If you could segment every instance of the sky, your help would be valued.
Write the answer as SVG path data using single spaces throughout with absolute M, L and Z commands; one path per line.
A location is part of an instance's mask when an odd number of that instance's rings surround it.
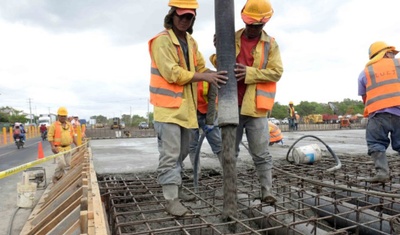
M 154 110 L 149 101 L 150 58 L 147 41 L 163 29 L 163 20 L 169 9 L 167 0 L 90 0 L 68 1 L 40 0 L 16 0 L 14 1 L 0 1 L 0 107 L 9 106 L 29 114 L 56 113 L 59 106 L 65 106 L 71 115 L 77 115 L 88 120 L 91 116 L 102 115 L 110 118 L 124 114 L 145 116 Z M 400 49 L 400 18 L 397 18 L 400 0 L 295 0 L 270 0 L 275 13 L 263 29 L 270 35 L 274 37 L 280 48 L 284 71 L 277 87 L 276 102 L 287 104 L 292 100 L 295 105 L 303 101 L 324 103 L 346 99 L 360 99 L 357 93 L 357 79 L 368 60 L 368 48 L 374 41 L 383 41 Z M 215 52 L 213 44 L 213 36 L 215 32 L 214 0 L 198 0 L 199 4 L 193 34 L 205 59 L 208 67 L 215 70 L 207 58 Z M 235 0 L 235 30 L 245 27 L 239 13 L 247 0 Z

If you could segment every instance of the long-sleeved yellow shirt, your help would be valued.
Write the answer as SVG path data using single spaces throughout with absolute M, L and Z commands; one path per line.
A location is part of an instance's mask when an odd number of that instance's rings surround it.
M 71 145 L 73 142 L 73 137 L 71 136 L 71 132 L 72 126 L 68 121 L 67 124 L 67 128 L 64 129 L 62 126 L 61 131 L 61 146 Z M 54 141 L 55 131 L 55 123 L 53 123 L 49 128 L 47 138 L 49 142 L 53 142 Z M 57 122 L 59 122 L 58 120 Z
M 275 40 L 272 41 L 265 31 L 262 31 L 260 40 L 256 46 L 256 48 L 253 52 L 254 61 L 252 66 L 248 66 L 246 70 L 245 84 L 247 85 L 242 104 L 241 114 L 254 117 L 264 117 L 267 115 L 267 111 L 258 109 L 256 107 L 256 87 L 257 83 L 270 82 L 278 82 L 282 76 L 283 70 L 282 62 L 280 52 L 278 45 Z M 259 69 L 261 58 L 263 48 L 261 42 L 263 41 L 271 43 L 269 53 L 267 58 L 268 62 L 266 69 Z M 240 52 L 241 42 L 241 37 L 245 29 L 241 29 L 236 32 L 235 36 L 236 52 L 236 58 Z M 216 56 L 215 54 L 210 57 L 211 62 L 216 66 Z
M 165 35 L 161 35 L 153 40 L 150 46 L 151 58 L 156 64 L 161 75 L 166 81 L 180 85 L 184 87 L 181 107 L 177 108 L 154 107 L 154 120 L 159 122 L 170 123 L 174 123 L 186 128 L 198 128 L 197 113 L 197 83 L 190 83 L 196 71 L 197 72 L 203 72 L 208 70 L 205 66 L 205 61 L 202 55 L 198 50 L 197 43 L 191 35 L 187 33 L 186 37 L 188 45 L 189 68 L 186 68 L 186 61 L 183 63 L 184 67 L 180 65 L 179 57 L 184 59 L 183 53 L 180 57 L 178 54 L 177 46 L 180 47 L 179 41 L 172 30 L 167 30 L 171 36 Z M 194 57 L 193 53 L 196 53 L 197 64 L 195 65 Z M 183 52 L 182 48 L 178 51 Z

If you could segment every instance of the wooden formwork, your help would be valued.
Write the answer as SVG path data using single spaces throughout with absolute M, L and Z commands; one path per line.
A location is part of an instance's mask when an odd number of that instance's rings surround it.
M 86 234 L 90 235 L 101 234 L 105 235 L 110 234 L 104 209 L 99 190 L 96 174 L 94 168 L 91 149 L 84 145 L 72 154 L 71 169 L 55 184 L 51 183 L 46 190 L 33 210 L 21 232 L 22 235 L 51 234 L 57 235 L 62 234 Z

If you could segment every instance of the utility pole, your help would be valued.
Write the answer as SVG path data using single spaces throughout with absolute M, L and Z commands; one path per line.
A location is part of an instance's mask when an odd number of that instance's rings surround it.
M 34 123 L 32 121 L 32 113 L 31 102 L 31 98 L 29 98 L 29 102 L 30 116 L 30 124 Z

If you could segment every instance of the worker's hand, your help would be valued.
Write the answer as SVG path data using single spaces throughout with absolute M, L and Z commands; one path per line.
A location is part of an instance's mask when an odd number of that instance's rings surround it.
M 225 71 L 217 71 L 219 72 L 212 71 L 208 71 L 210 72 L 203 73 L 204 77 L 204 80 L 211 84 L 215 85 L 216 87 L 220 88 L 219 84 L 226 84 L 226 82 L 228 79 L 227 75 L 226 77 L 225 75 L 229 72 Z
M 52 146 L 52 148 L 51 149 L 54 154 L 60 153 L 59 152 L 59 151 L 58 147 Z
M 246 75 L 246 69 L 248 67 L 244 65 L 239 63 L 236 63 L 236 66 L 234 70 L 236 79 L 238 80 L 236 81 L 241 81 L 241 80 L 245 79 Z
M 214 128 L 214 125 L 205 125 L 204 128 L 205 133 L 207 134 L 211 132 Z

